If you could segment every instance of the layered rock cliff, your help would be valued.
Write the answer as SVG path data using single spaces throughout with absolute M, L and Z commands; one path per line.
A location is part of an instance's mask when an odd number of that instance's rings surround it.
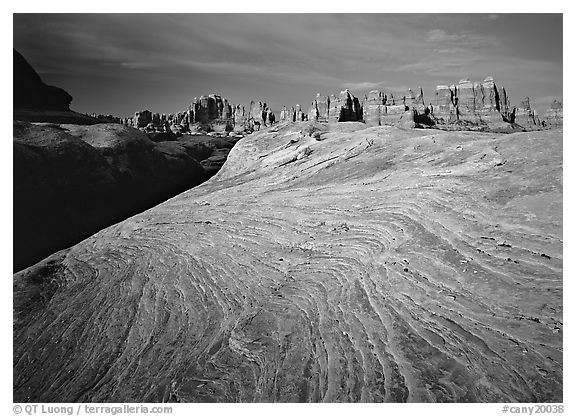
M 347 90 L 341 92 L 340 96 L 324 96 L 317 94 L 306 115 L 302 116 L 298 109 L 293 107 L 289 111 L 285 106 L 280 116 L 281 121 L 303 121 L 307 120 L 323 122 L 362 121 L 371 126 L 380 126 L 384 125 L 408 127 L 411 119 L 414 126 L 425 127 L 432 127 L 445 130 L 455 130 L 498 131 L 511 132 L 519 130 L 533 130 L 561 126 L 562 111 L 557 109 L 548 111 L 551 121 L 543 123 L 531 108 L 528 96 L 516 107 L 511 106 L 508 95 L 505 89 L 496 85 L 492 77 L 487 77 L 481 82 L 473 82 L 468 79 L 463 79 L 456 85 L 438 85 L 433 99 L 429 102 L 425 102 L 424 91 L 420 86 L 414 91 L 410 89 L 403 93 L 372 90 L 363 98 L 362 103 Z
M 213 179 L 154 208 L 108 228 L 14 276 L 14 402 L 194 402 L 562 402 L 563 353 L 562 256 L 562 130 L 508 134 L 395 129 L 353 122 L 328 124 L 285 123 L 241 139 L 223 168 Z

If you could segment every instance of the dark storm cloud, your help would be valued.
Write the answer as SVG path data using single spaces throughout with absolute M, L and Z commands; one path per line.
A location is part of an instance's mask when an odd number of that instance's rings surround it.
M 562 97 L 562 15 L 436 15 L 351 15 L 299 14 L 273 15 L 239 14 L 175 15 L 139 14 L 26 15 L 18 14 L 14 16 L 14 45 L 38 70 L 46 81 L 67 89 L 74 97 L 73 108 L 83 111 L 109 112 L 125 115 L 145 107 L 155 111 L 177 111 L 201 94 L 217 92 L 237 103 L 245 103 L 251 99 L 266 99 L 277 109 L 282 105 L 307 104 L 317 92 L 330 93 L 346 87 L 358 93 L 374 88 L 389 89 L 423 86 L 429 98 L 436 84 L 457 82 L 464 77 L 479 80 L 490 74 L 510 91 L 514 104 L 529 94 L 538 104 L 546 97 Z

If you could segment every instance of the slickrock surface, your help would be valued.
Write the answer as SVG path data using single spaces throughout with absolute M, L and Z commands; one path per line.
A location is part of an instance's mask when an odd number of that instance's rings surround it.
M 562 130 L 508 134 L 406 130 L 349 123 L 315 126 L 283 123 L 242 139 L 232 150 L 224 168 L 209 181 L 154 208 L 111 227 L 14 276 L 14 401 L 70 402 L 195 401 L 251 401 L 529 402 L 562 401 Z

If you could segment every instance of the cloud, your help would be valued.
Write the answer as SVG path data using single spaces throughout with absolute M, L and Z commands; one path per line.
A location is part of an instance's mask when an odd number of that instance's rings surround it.
M 143 69 L 152 68 L 157 66 L 150 62 L 121 62 L 120 65 L 127 68 L 132 69 Z
M 346 82 L 341 84 L 341 87 L 346 88 L 348 88 L 352 90 L 360 90 L 371 89 L 383 86 L 385 83 L 384 81 L 376 82 L 365 81 L 363 82 Z
M 433 29 L 427 32 L 426 39 L 427 42 L 437 42 L 456 41 L 462 39 L 462 35 L 454 34 L 449 34 L 445 31 L 440 29 Z
M 427 32 L 425 36 L 426 42 L 447 45 L 451 45 L 457 47 L 473 48 L 480 47 L 493 47 L 498 45 L 497 40 L 488 35 L 479 35 L 469 31 L 464 31 L 457 33 L 449 33 L 441 29 L 432 29 Z M 448 50 L 447 48 L 443 50 Z
M 528 17 L 482 14 L 313 14 L 203 14 L 82 14 L 44 15 L 14 14 L 14 44 L 38 71 L 46 75 L 46 82 L 67 87 L 73 95 L 91 102 L 93 96 L 102 101 L 102 86 L 110 85 L 111 90 L 122 91 L 133 85 L 161 85 L 162 94 L 178 97 L 214 90 L 250 98 L 256 89 L 264 97 L 289 104 L 294 100 L 306 100 L 311 91 L 337 92 L 339 88 L 361 91 L 376 89 L 390 91 L 404 85 L 423 85 L 425 90 L 439 84 L 456 82 L 461 78 L 482 79 L 489 74 L 504 83 L 516 99 L 522 95 L 545 96 L 562 92 L 562 65 L 561 59 L 549 60 L 546 45 L 562 45 L 561 30 L 545 30 L 549 26 L 522 24 Z M 517 25 L 493 24 L 497 19 L 513 23 Z M 119 102 L 108 102 L 110 108 L 121 107 Z M 538 28 L 543 35 L 530 37 Z M 557 18 L 552 29 L 559 28 Z M 126 96 L 135 97 L 133 90 Z

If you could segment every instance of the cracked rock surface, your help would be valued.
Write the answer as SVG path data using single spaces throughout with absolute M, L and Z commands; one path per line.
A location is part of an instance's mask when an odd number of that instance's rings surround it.
M 272 402 L 562 402 L 562 130 L 506 134 L 401 129 L 346 123 L 303 130 L 304 124 L 282 124 L 243 138 L 232 150 L 222 170 L 206 183 L 100 232 L 69 249 L 61 251 L 14 276 L 14 402 Z

